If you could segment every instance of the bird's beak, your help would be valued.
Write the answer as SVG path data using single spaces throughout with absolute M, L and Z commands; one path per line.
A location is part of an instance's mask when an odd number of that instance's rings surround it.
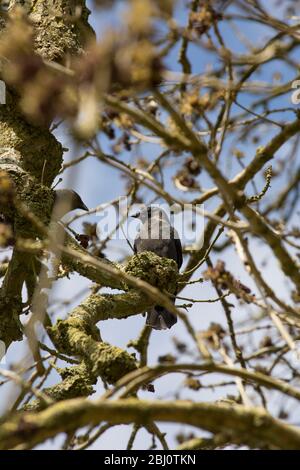
M 82 205 L 78 208 L 84 210 L 85 211 L 89 211 L 89 209 L 83 202 Z
M 137 218 L 139 218 L 140 214 L 140 212 L 137 212 L 137 213 L 130 215 L 130 217 Z

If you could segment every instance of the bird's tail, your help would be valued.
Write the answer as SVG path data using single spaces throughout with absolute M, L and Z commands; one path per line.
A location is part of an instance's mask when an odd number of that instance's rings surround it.
M 146 325 L 158 330 L 170 329 L 177 321 L 177 316 L 172 313 L 168 311 L 163 307 L 159 306 L 155 306 L 149 311 L 147 313 Z

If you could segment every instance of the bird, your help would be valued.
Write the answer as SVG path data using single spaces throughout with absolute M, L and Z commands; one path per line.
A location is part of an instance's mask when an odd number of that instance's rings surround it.
M 76 209 L 80 209 L 85 211 L 89 210 L 82 200 L 78 193 L 73 190 L 69 189 L 60 189 L 58 190 L 54 190 L 54 200 L 53 204 L 54 214 L 54 218 L 57 222 L 65 215 L 69 212 Z M 15 245 L 14 223 L 13 219 L 1 213 L 0 214 L 0 247 L 5 248 Z
M 86 206 L 77 192 L 73 190 L 69 189 L 59 189 L 54 191 L 54 218 L 59 221 L 64 215 L 71 211 L 76 209 L 80 209 L 86 211 L 90 210 Z
M 182 253 L 182 246 L 177 232 L 171 224 L 168 216 L 164 210 L 155 206 L 146 206 L 139 212 L 131 216 L 140 219 L 141 225 L 138 233 L 135 239 L 133 248 L 135 253 L 147 251 L 153 252 L 159 256 L 175 260 L 179 270 L 183 262 Z M 146 325 L 158 330 L 170 329 L 177 321 L 177 316 L 162 306 L 156 305 L 147 312 Z

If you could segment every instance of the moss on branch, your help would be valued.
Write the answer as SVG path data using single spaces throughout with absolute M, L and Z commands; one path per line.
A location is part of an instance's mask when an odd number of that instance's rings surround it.
M 123 399 L 112 401 L 91 401 L 79 398 L 58 403 L 38 413 L 20 413 L 11 419 L 0 423 L 0 450 L 11 449 L 22 444 L 30 448 L 62 432 L 71 432 L 79 428 L 89 425 L 98 425 L 102 420 L 115 424 L 124 424 L 135 423 L 143 425 L 147 425 L 155 421 L 186 424 L 201 428 L 216 434 L 223 433 L 230 436 L 230 442 L 247 445 L 251 447 L 279 449 L 300 449 L 300 430 L 294 427 L 274 418 L 263 409 L 253 407 L 249 408 L 239 405 L 231 405 L 207 403 L 194 403 L 190 401 L 158 401 L 142 401 L 135 399 Z
M 90 39 L 94 37 L 94 32 L 88 22 L 90 11 L 86 6 L 85 0 L 77 0 L 76 2 L 69 0 L 49 0 L 46 2 L 43 0 L 35 0 L 30 8 L 28 16 L 33 23 L 36 31 L 35 42 L 35 49 L 40 55 L 49 60 L 61 61 L 67 53 L 73 55 L 83 52 L 83 47 Z
M 102 378 L 104 382 L 110 383 L 114 383 L 125 374 L 136 369 L 135 358 L 124 350 L 101 341 L 99 330 L 85 321 L 85 319 L 72 316 L 66 320 L 58 320 L 55 326 L 48 329 L 50 335 L 58 350 L 64 353 L 81 357 L 85 362 L 93 376 Z
M 67 367 L 62 369 L 56 367 L 57 372 L 59 373 L 62 379 L 62 382 L 47 388 L 43 389 L 43 393 L 48 396 L 56 402 L 67 399 L 82 397 L 87 397 L 94 393 L 94 390 L 92 385 L 96 383 L 97 377 L 92 375 L 90 370 L 83 361 L 80 365 L 72 367 Z M 45 407 L 45 403 L 39 399 L 35 399 L 22 407 L 22 410 L 27 411 L 37 411 Z
M 90 365 L 92 373 L 102 377 L 105 382 L 114 383 L 128 372 L 135 370 L 136 366 L 135 358 L 122 349 L 110 345 L 101 341 L 99 331 L 95 326 L 98 321 L 113 318 L 119 319 L 144 312 L 153 302 L 143 293 L 131 289 L 124 293 L 118 294 L 95 294 L 91 295 L 72 311 L 69 317 L 64 320 L 58 320 L 54 326 L 48 328 L 48 332 L 59 351 L 69 355 L 75 355 L 81 357 Z M 124 270 L 126 273 L 139 278 L 160 289 L 175 292 L 178 275 L 178 269 L 176 263 L 172 260 L 166 259 L 149 252 L 145 252 L 131 257 Z M 120 271 L 120 280 L 123 275 Z
M 167 290 L 166 291 L 172 294 L 176 291 L 178 276 L 178 266 L 174 260 L 166 258 L 162 258 L 151 252 L 146 251 L 132 256 L 125 268 L 125 272 L 148 283 L 153 286 L 159 287 L 161 291 Z

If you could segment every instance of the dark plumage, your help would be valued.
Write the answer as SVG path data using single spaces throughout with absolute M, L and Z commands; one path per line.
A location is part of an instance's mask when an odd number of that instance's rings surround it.
M 139 218 L 142 223 L 138 234 L 135 240 L 134 245 L 135 253 L 146 251 L 150 251 L 160 256 L 175 260 L 179 269 L 182 264 L 182 248 L 180 240 L 176 231 L 171 225 L 167 215 L 161 208 L 150 206 L 141 211 L 140 213 L 133 216 Z M 151 310 L 147 312 L 147 317 L 146 324 L 157 330 L 171 328 L 177 321 L 177 317 L 172 313 L 168 311 L 162 306 L 154 306 Z
M 67 213 L 75 209 L 79 209 L 87 211 L 89 210 L 82 200 L 78 193 L 73 190 L 67 189 L 60 189 L 56 190 L 55 189 L 54 208 L 55 214 L 55 218 L 59 220 L 61 218 Z

